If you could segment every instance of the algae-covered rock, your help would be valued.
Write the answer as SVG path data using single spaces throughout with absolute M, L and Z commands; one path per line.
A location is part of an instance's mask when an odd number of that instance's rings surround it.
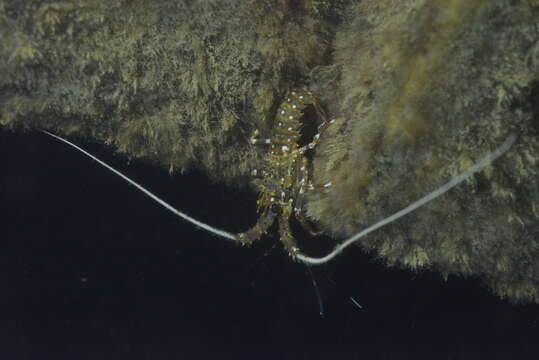
M 0 68 L 4 75 L 0 80 L 1 123 L 6 126 L 47 128 L 66 135 L 85 135 L 116 146 L 119 150 L 135 157 L 149 157 L 170 168 L 196 166 L 206 169 L 209 175 L 217 179 L 228 180 L 247 174 L 256 162 L 256 154 L 246 141 L 256 126 L 267 131 L 273 119 L 271 109 L 288 88 L 307 76 L 311 68 L 322 63 L 329 50 L 329 25 L 327 5 L 285 1 L 157 1 L 107 1 L 57 2 L 46 1 L 0 2 L 0 29 L 2 40 Z
M 391 264 L 400 264 L 413 268 L 431 266 L 445 274 L 480 275 L 498 294 L 515 299 L 538 300 L 539 271 L 537 237 L 539 208 L 537 188 L 539 151 L 537 133 L 539 121 L 539 7 L 532 2 L 486 1 L 373 1 L 352 4 L 350 14 L 336 36 L 334 66 L 340 68 L 339 94 L 330 100 L 342 124 L 317 152 L 315 176 L 323 180 L 334 179 L 337 183 L 330 194 L 313 196 L 309 204 L 309 214 L 330 232 L 346 236 L 402 208 L 461 172 L 501 143 L 512 130 L 520 133 L 519 140 L 509 153 L 463 185 L 384 230 L 364 238 L 361 243 L 364 248 L 373 249 Z
M 44 128 L 66 136 L 86 136 L 111 144 L 130 156 L 150 158 L 167 169 L 197 167 L 205 170 L 210 177 L 233 186 L 246 186 L 250 170 L 261 163 L 265 150 L 251 146 L 247 140 L 254 129 L 269 133 L 277 107 L 287 90 L 298 85 L 312 87 L 336 122 L 325 133 L 313 159 L 313 179 L 315 183 L 336 182 L 331 191 L 310 193 L 306 203 L 309 217 L 326 233 L 340 240 L 408 205 L 462 171 L 501 144 L 510 132 L 520 134 L 516 144 L 500 159 L 456 189 L 402 219 L 360 240 L 360 246 L 379 255 L 389 264 L 418 269 L 428 266 L 443 273 L 480 276 L 496 293 L 515 301 L 539 301 L 539 219 L 538 163 L 539 157 L 539 3 L 535 0 L 508 1 L 466 0 L 411 0 L 315 1 L 310 0 L 219 1 L 93 1 L 73 2 L 32 1 L 20 2 L 0 1 L 0 123 L 12 129 Z

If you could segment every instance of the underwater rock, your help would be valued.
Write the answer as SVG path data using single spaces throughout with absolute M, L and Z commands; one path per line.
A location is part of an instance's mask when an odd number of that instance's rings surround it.
M 347 237 L 413 202 L 461 172 L 501 144 L 511 131 L 520 137 L 508 153 L 462 185 L 411 214 L 359 241 L 360 247 L 383 258 L 389 264 L 415 269 L 429 267 L 447 276 L 453 274 L 472 275 L 482 278 L 495 293 L 514 301 L 539 301 L 539 239 L 538 143 L 539 116 L 539 2 L 535 0 L 508 1 L 464 0 L 363 0 L 319 1 L 305 0 L 221 1 L 91 1 L 77 3 L 48 1 L 0 2 L 0 73 L 0 124 L 16 130 L 43 128 L 66 136 L 86 136 L 111 145 L 130 156 L 148 158 L 168 169 L 195 167 L 205 170 L 210 178 L 235 186 L 246 186 L 250 170 L 259 166 L 265 151 L 252 147 L 247 140 L 255 128 L 267 134 L 272 127 L 276 108 L 289 88 L 305 85 L 315 90 L 324 106 L 337 120 L 324 135 L 313 159 L 313 176 L 315 183 L 336 182 L 329 191 L 309 194 L 306 204 L 309 217 L 327 233 L 339 239 Z M 306 121 L 318 120 L 308 114 Z

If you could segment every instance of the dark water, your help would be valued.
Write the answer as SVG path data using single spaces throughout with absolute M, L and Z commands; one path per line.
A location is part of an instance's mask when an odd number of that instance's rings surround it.
M 437 273 L 423 272 L 419 274 L 386 267 L 355 247 L 329 265 L 311 268 L 323 300 L 324 318 L 319 315 L 320 308 L 310 275 L 305 266 L 291 261 L 277 243 L 277 234 L 264 239 L 251 249 L 241 248 L 206 233 L 180 220 L 92 161 L 56 140 L 37 133 L 23 135 L 0 131 L 0 359 L 351 359 L 534 359 L 539 327 L 539 305 L 516 306 L 500 300 L 474 280 L 451 277 L 445 283 Z M 101 145 L 73 139 L 77 143 L 148 187 L 191 216 L 232 232 L 245 230 L 255 222 L 255 194 L 210 183 L 202 173 L 191 173 L 171 177 L 163 170 L 139 161 L 130 162 Z M 311 238 L 298 231 L 301 242 L 313 255 L 330 247 L 328 238 Z

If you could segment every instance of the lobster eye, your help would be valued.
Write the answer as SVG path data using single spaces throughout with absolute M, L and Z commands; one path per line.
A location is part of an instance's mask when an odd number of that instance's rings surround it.
M 281 213 L 282 209 L 280 205 L 276 203 L 273 203 L 270 208 L 271 212 L 277 215 L 279 215 Z

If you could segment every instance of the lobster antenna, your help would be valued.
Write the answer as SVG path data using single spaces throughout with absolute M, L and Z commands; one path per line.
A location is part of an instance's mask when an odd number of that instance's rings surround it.
M 223 230 L 218 229 L 195 219 L 181 212 L 136 182 L 103 161 L 78 146 L 59 136 L 44 130 L 40 130 L 40 131 L 65 143 L 97 162 L 135 187 L 156 202 L 176 215 L 193 224 L 198 227 L 216 235 L 234 241 L 239 241 L 234 235 Z
M 376 230 L 404 216 L 445 193 L 475 173 L 480 171 L 510 149 L 516 140 L 518 136 L 513 133 L 505 140 L 503 144 L 483 158 L 478 162 L 467 170 L 453 178 L 448 182 L 420 199 L 388 217 L 378 222 L 344 241 L 335 247 L 334 250 L 324 257 L 315 258 L 304 255 L 300 253 L 295 255 L 297 259 L 308 264 L 322 264 L 328 262 L 341 253 L 346 248 L 358 240 L 371 232 Z

